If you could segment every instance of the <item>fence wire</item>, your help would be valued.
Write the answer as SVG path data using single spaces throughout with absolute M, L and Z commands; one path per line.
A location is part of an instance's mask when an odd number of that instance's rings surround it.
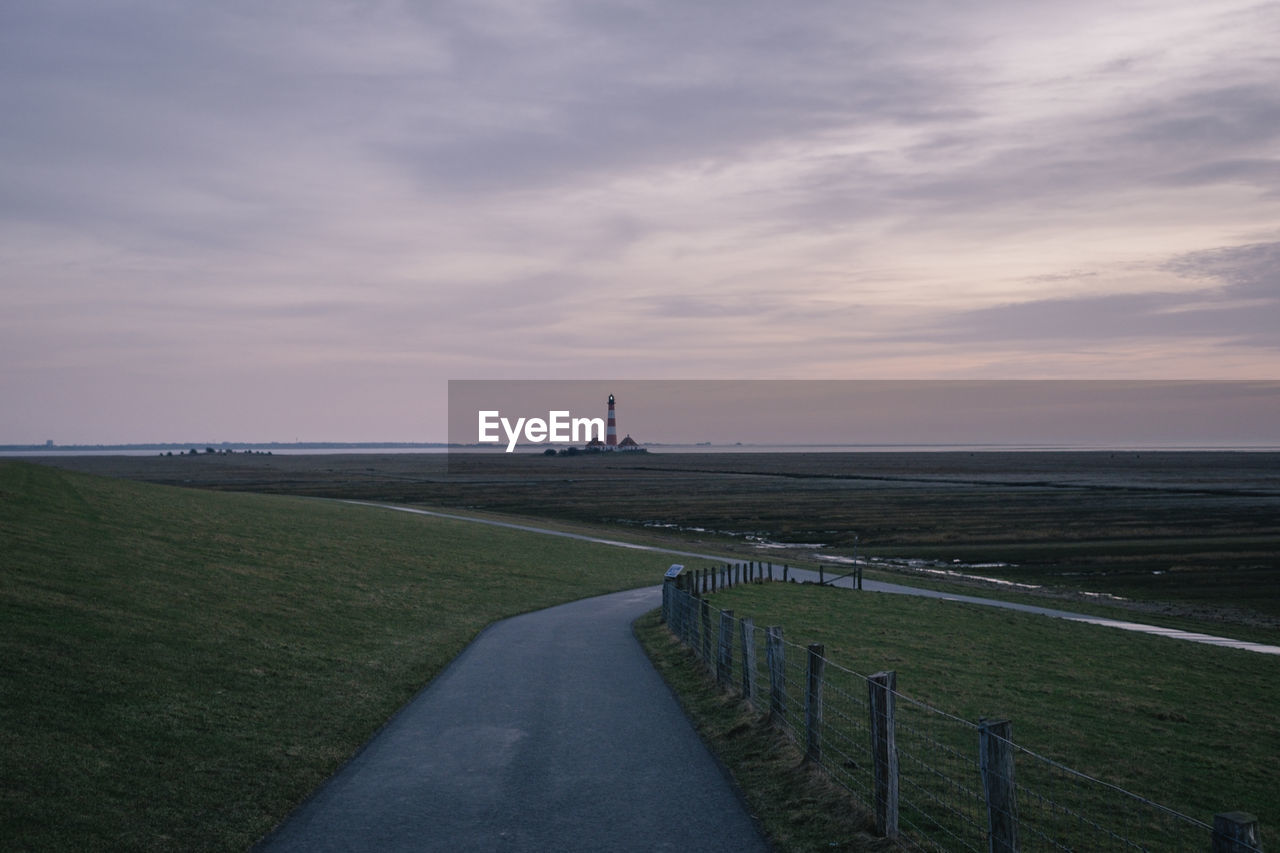
M 996 738 L 1011 752 L 1013 772 L 1008 784 L 1016 840 L 1011 848 L 993 841 L 986 786 L 979 754 L 980 725 L 947 713 L 892 690 L 896 711 L 893 729 L 897 764 L 898 841 L 906 848 L 933 851 L 984 851 L 995 849 L 1030 851 L 1207 851 L 1215 830 L 1208 824 L 1067 767 L 1007 740 Z M 788 640 L 777 626 L 753 625 L 748 633 L 755 653 L 752 673 L 744 669 L 751 659 L 742 645 L 742 617 L 727 618 L 724 642 L 731 644 L 733 669 L 724 682 L 742 691 L 759 713 L 768 714 L 776 727 L 806 751 L 817 745 L 819 766 L 870 813 L 875 813 L 877 793 L 869 678 L 823 657 L 821 729 L 811 733 L 808 700 L 810 648 Z M 664 584 L 662 616 L 672 634 L 692 650 L 714 676 L 721 650 L 721 611 L 706 598 Z M 1237 841 L 1232 853 L 1261 853 L 1261 848 Z M 716 587 L 722 589 L 729 576 L 722 575 Z M 746 695 L 747 686 L 754 685 L 753 696 Z
M 900 820 L 904 840 L 921 849 L 947 851 L 978 851 L 987 849 L 987 823 L 982 783 L 977 760 L 977 727 L 972 723 L 942 712 L 895 691 L 897 710 L 896 737 L 899 759 Z
M 846 788 L 870 811 L 874 802 L 870 722 L 871 718 L 866 677 L 833 664 L 829 659 L 826 663 L 823 696 L 824 703 L 821 764 L 835 780 Z

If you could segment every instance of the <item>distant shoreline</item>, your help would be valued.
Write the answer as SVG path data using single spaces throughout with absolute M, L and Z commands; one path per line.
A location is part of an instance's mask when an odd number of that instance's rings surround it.
M 360 454 L 393 453 L 468 453 L 506 455 L 491 446 L 449 444 L 440 442 L 168 442 L 163 443 L 36 445 L 0 445 L 0 456 L 123 455 L 193 455 L 286 454 L 290 455 L 355 453 Z M 713 444 L 702 442 L 694 444 L 645 444 L 644 448 L 659 452 L 684 454 L 769 453 L 927 453 L 965 452 L 970 453 L 1085 452 L 1133 453 L 1194 452 L 1280 452 L 1280 445 L 1248 444 L 1055 444 L 905 444 L 880 443 L 818 444 Z M 518 454 L 544 454 L 549 445 L 522 444 L 517 446 Z
M 0 452 L 71 451 L 104 450 L 123 451 L 132 450 L 147 451 L 187 450 L 194 449 L 200 452 L 212 447 L 216 451 L 229 450 L 288 449 L 382 449 L 387 448 L 444 449 L 450 446 L 446 443 L 437 442 L 222 442 L 170 442 L 107 444 L 16 444 L 0 445 Z

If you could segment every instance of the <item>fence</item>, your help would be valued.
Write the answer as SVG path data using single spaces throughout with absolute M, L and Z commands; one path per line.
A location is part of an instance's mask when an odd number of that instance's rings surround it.
M 671 632 L 700 658 L 722 686 L 737 691 L 803 750 L 806 761 L 822 768 L 874 816 L 878 834 L 898 840 L 905 848 L 935 851 L 1187 851 L 1221 853 L 1261 853 L 1256 818 L 1238 811 L 1216 815 L 1212 826 L 1038 755 L 1014 742 L 1010 720 L 966 721 L 899 693 L 894 671 L 861 675 L 826 659 L 822 645 L 799 646 L 784 639 L 782 626 L 757 627 L 750 617 L 737 618 L 732 611 L 715 609 L 705 594 L 739 583 L 772 579 L 772 565 L 728 564 L 721 568 L 683 573 L 663 583 L 662 617 Z

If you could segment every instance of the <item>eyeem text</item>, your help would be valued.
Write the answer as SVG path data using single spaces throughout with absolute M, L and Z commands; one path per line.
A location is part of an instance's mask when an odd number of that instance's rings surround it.
M 498 410 L 480 410 L 478 414 L 478 442 L 483 443 L 499 443 L 503 440 L 498 433 L 499 427 L 505 433 L 508 453 L 513 452 L 520 439 L 530 443 L 541 443 L 545 441 L 553 443 L 587 443 L 594 439 L 604 441 L 605 425 L 603 418 L 573 418 L 568 410 L 550 411 L 547 418 L 517 418 L 513 424 L 507 417 L 502 417 Z

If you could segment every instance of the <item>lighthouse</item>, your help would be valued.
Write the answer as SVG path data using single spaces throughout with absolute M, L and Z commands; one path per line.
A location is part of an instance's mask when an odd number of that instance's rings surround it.
M 615 408 L 615 398 L 613 394 L 608 395 L 608 413 L 606 437 L 606 450 L 612 450 L 616 449 L 617 445 Z

